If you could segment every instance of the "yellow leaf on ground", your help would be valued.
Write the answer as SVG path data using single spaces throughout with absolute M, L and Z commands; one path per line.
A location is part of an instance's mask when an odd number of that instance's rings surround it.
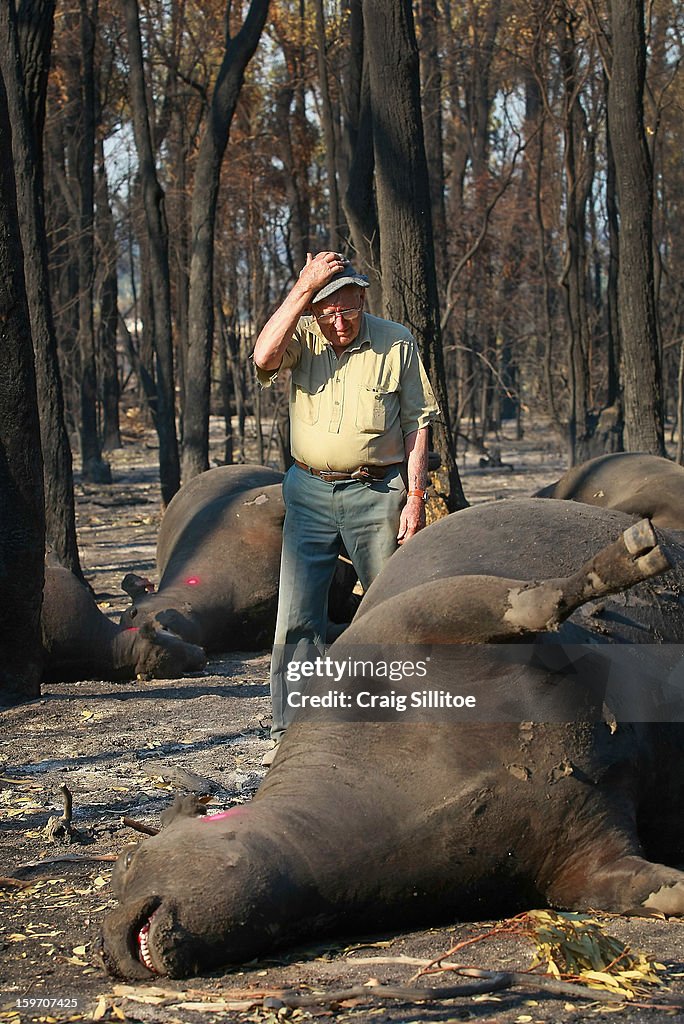
M 99 1020 L 103 1018 L 107 1010 L 107 1001 L 105 996 L 100 996 L 92 1016 L 92 1020 Z

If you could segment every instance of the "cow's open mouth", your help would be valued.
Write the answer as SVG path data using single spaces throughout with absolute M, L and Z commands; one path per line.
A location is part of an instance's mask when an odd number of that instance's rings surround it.
M 157 975 L 164 973 L 159 964 L 154 961 L 151 950 L 150 929 L 161 908 L 160 898 L 156 898 L 152 901 L 147 901 L 141 913 L 133 920 L 129 935 L 129 947 L 135 960 L 143 964 L 146 969 Z
M 142 963 L 152 972 L 158 974 L 159 972 L 156 968 L 151 958 L 149 942 L 149 934 L 151 925 L 158 912 L 158 908 L 151 915 L 142 927 L 138 931 L 137 938 L 138 956 Z

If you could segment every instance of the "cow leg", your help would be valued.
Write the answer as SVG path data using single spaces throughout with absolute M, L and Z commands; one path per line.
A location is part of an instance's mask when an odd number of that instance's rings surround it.
M 665 554 L 659 546 L 655 532 L 650 522 L 646 518 L 627 529 L 617 540 L 600 551 L 571 576 L 530 583 L 510 590 L 507 597 L 508 606 L 503 620 L 512 631 L 517 628 L 520 632 L 554 629 L 577 608 L 588 601 L 617 592 L 666 571 L 671 567 Z
M 347 635 L 351 643 L 372 642 L 390 618 L 397 632 L 406 642 L 433 643 L 470 643 L 500 641 L 555 629 L 577 608 L 588 601 L 623 589 L 668 570 L 670 565 L 648 520 L 643 520 L 627 530 L 613 543 L 600 551 L 571 576 L 530 582 L 480 575 L 451 577 L 430 581 L 398 594 L 358 617 Z

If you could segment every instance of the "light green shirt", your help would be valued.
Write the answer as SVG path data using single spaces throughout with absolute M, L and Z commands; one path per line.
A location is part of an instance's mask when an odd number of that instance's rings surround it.
M 315 468 L 342 471 L 355 469 L 362 465 L 391 465 L 405 460 L 404 436 L 427 425 L 440 414 L 412 334 L 404 326 L 365 313 L 359 334 L 339 358 L 323 336 L 312 316 L 301 318 L 277 371 L 257 370 L 259 382 L 265 387 L 269 386 L 283 369 L 292 369 L 290 397 L 291 449 L 294 458 Z

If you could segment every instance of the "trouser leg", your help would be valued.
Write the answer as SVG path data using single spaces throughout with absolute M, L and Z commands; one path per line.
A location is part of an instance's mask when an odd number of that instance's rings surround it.
M 397 536 L 402 508 L 406 500 L 406 488 L 399 468 L 395 467 L 389 471 L 383 480 L 363 485 L 354 484 L 346 485 L 342 495 L 342 513 L 340 525 L 343 542 L 365 592 L 391 555 L 397 548 Z
M 328 591 L 334 573 L 341 542 L 333 511 L 333 493 L 330 485 L 313 477 L 293 466 L 286 475 L 283 485 L 286 512 L 284 524 L 278 606 L 270 680 L 273 711 L 272 738 L 278 742 L 295 713 L 288 705 L 287 663 L 291 660 L 310 660 L 323 650 L 327 626 Z

